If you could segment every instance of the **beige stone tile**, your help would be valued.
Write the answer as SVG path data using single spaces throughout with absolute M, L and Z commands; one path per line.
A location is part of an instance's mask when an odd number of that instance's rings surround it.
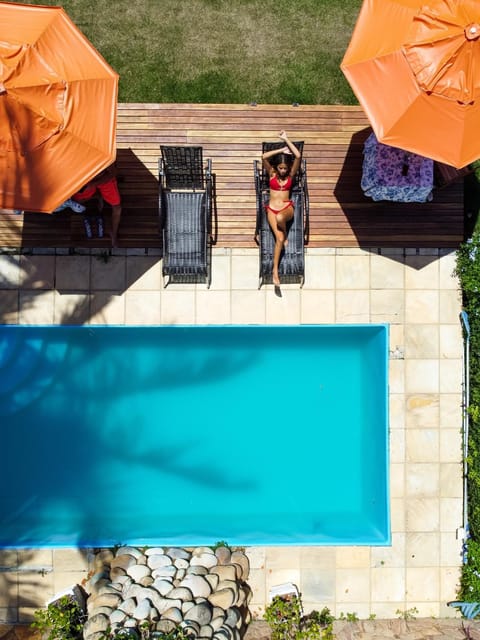
M 422 532 L 437 531 L 439 527 L 439 502 L 437 498 L 432 498 L 412 497 L 405 500 L 406 532 Z
M 89 255 L 66 255 L 64 256 L 56 256 L 56 261 L 55 282 L 57 290 L 61 292 L 88 291 L 90 286 L 90 267 L 91 259 Z
M 459 497 L 460 498 L 440 498 L 440 531 L 445 532 L 456 532 L 458 528 L 462 526 L 463 514 L 463 499 Z
M 405 398 L 404 394 L 400 394 L 390 393 L 389 402 L 389 426 L 392 434 L 396 429 L 404 430 L 406 417 L 405 412 Z
M 18 607 L 18 622 L 21 624 L 29 624 L 34 620 L 34 616 L 35 612 L 38 607 Z
M 462 334 L 460 324 L 456 325 L 439 325 L 440 349 L 440 358 L 462 358 L 463 354 L 463 345 Z
M 370 262 L 368 253 L 355 256 L 337 255 L 335 263 L 335 285 L 337 290 L 347 290 L 368 289 L 370 285 Z
M 415 324 L 429 324 L 438 323 L 439 319 L 439 292 L 436 290 L 405 290 L 405 322 Z M 445 323 L 449 321 L 442 318 Z
M 391 497 L 390 502 L 390 509 L 391 529 L 392 533 L 401 533 L 405 532 L 406 528 L 406 514 L 405 501 L 404 497 Z
M 55 571 L 53 575 L 54 582 L 53 586 L 54 594 L 59 593 L 75 585 L 80 584 L 88 578 L 88 571 L 83 571 L 57 572 Z
M 295 568 L 285 569 L 281 568 L 269 569 L 266 575 L 266 591 L 267 595 L 272 587 L 290 582 L 296 585 L 300 585 L 300 579 L 301 573 L 299 567 Z
M 462 461 L 462 436 L 459 428 L 451 429 L 442 428 L 439 432 L 440 452 L 440 462 L 458 463 Z
M 406 424 L 407 428 L 438 428 L 439 422 L 439 407 L 440 397 L 438 393 L 433 394 L 413 394 L 406 397 Z
M 211 290 L 229 290 L 231 283 L 231 256 L 229 250 L 225 255 L 217 251 L 214 251 L 212 255 L 212 264 L 211 268 L 212 274 L 212 279 L 210 287 Z
M 400 348 L 404 351 L 405 336 L 404 325 L 402 324 L 391 323 L 389 326 L 389 348 L 391 351 L 395 351 L 395 349 Z
M 54 295 L 54 315 L 53 324 L 65 325 L 84 324 L 88 323 L 90 316 L 90 297 L 88 293 L 61 293 L 55 290 Z
M 336 575 L 336 595 L 337 607 L 340 603 L 363 602 L 370 600 L 370 570 L 367 568 L 353 568 L 345 569 L 337 568 Z
M 439 414 L 439 423 L 441 428 L 452 427 L 460 428 L 462 421 L 462 399 L 461 394 L 457 392 L 458 393 L 447 394 L 443 393 L 440 397 Z
M 336 562 L 336 549 L 333 547 L 308 546 L 304 547 L 300 547 L 300 565 L 302 569 L 314 569 L 321 573 L 334 569 Z
M 384 566 L 371 569 L 371 598 L 372 602 L 402 602 L 405 597 L 405 569 L 402 567 L 393 567 Z
M 404 360 L 389 360 L 389 387 L 390 393 L 397 394 L 403 394 L 405 390 L 405 364 Z
M 18 566 L 18 553 L 17 549 L 0 549 L 0 567 L 14 568 Z M 0 591 L 1 594 L 1 588 Z
M 245 290 L 231 292 L 231 322 L 234 324 L 264 324 L 266 316 L 266 290 L 263 288 L 249 291 Z
M 391 498 L 400 498 L 405 496 L 405 466 L 404 462 L 398 463 L 392 462 L 394 463 L 390 463 L 390 494 Z
M 392 430 L 391 428 L 390 433 L 390 463 L 403 463 L 405 460 L 405 429 L 398 429 Z
M 315 289 L 320 289 L 333 290 L 335 287 L 335 255 L 307 255 L 305 265 L 305 279 L 304 290 Z
M 340 602 L 336 605 L 335 610 L 332 615 L 335 613 L 335 617 L 339 619 L 346 619 L 350 616 L 355 616 L 359 620 L 366 620 L 369 616 L 371 612 L 370 600 L 366 600 L 362 602 L 355 602 L 351 601 L 345 602 Z
M 20 287 L 27 289 L 52 289 L 55 285 L 55 255 L 36 255 L 30 256 L 22 255 L 20 258 Z
M 191 289 L 176 290 L 169 287 L 161 292 L 161 323 L 170 325 L 195 324 L 196 308 L 195 291 Z
M 453 290 L 439 290 L 439 305 L 440 321 L 445 324 L 449 323 L 452 324 L 457 324 L 459 321 L 459 314 L 461 310 L 461 297 L 460 292 Z
M 266 324 L 290 324 L 295 325 L 300 323 L 300 292 L 298 288 L 292 289 L 282 288 L 281 297 L 275 294 L 272 288 L 269 287 L 266 293 Z
M 408 607 L 413 607 L 415 603 L 438 601 L 440 586 L 440 579 L 438 567 L 406 567 L 406 599 Z
M 20 255 L 0 254 L 0 289 L 17 289 L 20 284 Z
M 441 567 L 439 571 L 440 575 L 440 600 L 445 603 L 456 600 L 457 595 L 460 582 L 461 572 L 460 565 L 455 567 Z M 443 617 L 447 617 L 452 616 L 452 612 L 456 611 L 450 607 L 446 607 L 450 613 L 447 616 L 447 611 L 443 611 Z
M 401 568 L 405 566 L 405 543 L 406 535 L 402 532 L 392 532 L 392 542 L 391 546 L 385 547 L 373 547 L 371 550 L 371 566 L 377 568 L 390 568 L 394 567 Z
M 255 609 L 255 606 L 262 605 L 268 601 L 268 594 L 266 591 L 266 585 L 265 572 L 263 568 L 259 569 L 252 569 L 251 567 L 248 578 L 248 584 L 252 592 L 252 599 L 248 607 Z M 258 607 L 259 612 L 263 613 L 263 608 Z
M 444 567 L 448 566 L 453 567 L 457 567 L 461 565 L 462 561 L 462 547 L 463 541 L 457 538 L 456 531 L 450 531 L 440 533 L 440 551 L 439 566 Z M 457 526 L 461 526 L 461 521 L 457 521 Z
M 0 576 L 0 607 L 5 608 L 18 606 L 18 596 L 17 573 L 2 573 Z
M 463 484 L 462 479 L 463 471 L 463 467 L 461 463 L 440 463 L 440 496 L 443 498 L 459 498 L 463 496 Z
M 371 322 L 392 323 L 402 323 L 404 320 L 405 297 L 404 290 L 398 289 L 393 289 L 385 290 L 372 290 L 370 296 Z
M 301 548 L 296 546 L 288 547 L 271 546 L 266 548 L 265 559 L 265 563 L 268 570 L 299 568 L 300 563 L 300 558 Z
M 461 391 L 462 387 L 462 376 L 463 364 L 461 359 L 450 359 L 446 360 L 442 359 L 440 362 L 440 393 L 455 393 Z
M 405 356 L 408 358 L 421 358 L 425 359 L 434 358 L 438 358 L 439 354 L 439 332 L 438 325 L 410 324 L 405 327 Z
M 377 617 L 375 618 L 379 620 L 386 619 L 394 619 L 399 617 L 399 611 L 403 611 L 405 608 L 403 599 L 399 601 L 385 602 L 372 602 L 372 606 L 371 613 Z
M 440 605 L 438 601 L 432 602 L 424 602 L 413 600 L 407 600 L 405 611 L 412 611 L 414 614 L 416 619 L 425 618 L 439 618 Z
M 131 290 L 152 290 L 159 291 L 162 287 L 162 264 L 159 256 L 126 256 L 126 286 Z M 95 275 L 99 280 L 103 280 L 102 269 L 93 269 Z M 118 278 L 118 274 L 116 274 L 116 286 L 122 285 Z M 115 269 L 120 269 L 124 266 L 119 261 Z M 104 288 L 103 286 L 98 288 Z
M 336 550 L 336 565 L 337 569 L 364 569 L 371 566 L 371 549 L 368 547 L 338 547 Z
M 126 294 L 118 294 L 115 292 L 108 292 L 96 292 L 92 294 L 90 303 L 91 313 L 89 324 L 125 325 L 125 302 Z
M 439 361 L 435 359 L 419 359 L 415 360 L 405 360 L 405 390 L 407 394 L 419 393 L 422 394 L 433 394 L 439 392 Z
M 395 289 L 404 289 L 405 285 L 405 273 L 404 260 L 403 256 L 398 259 L 392 259 L 385 256 L 372 254 L 370 260 L 370 268 L 371 272 L 370 279 L 370 285 L 372 289 L 380 289 L 384 290 Z
M 18 588 L 18 603 L 20 607 L 32 607 L 37 608 L 44 607 L 46 603 L 54 594 L 54 587 L 53 572 L 47 572 L 42 574 L 38 571 L 32 572 L 25 571 L 17 574 Z
M 316 290 L 305 291 L 304 289 L 301 294 L 301 324 L 333 324 L 335 321 L 335 296 L 334 291 Z
M 335 596 L 336 574 L 334 569 L 327 569 L 320 571 L 316 569 L 309 569 L 305 568 L 301 570 L 300 581 L 298 585 L 300 591 L 302 595 L 302 601 L 305 607 L 310 607 L 314 603 L 325 603 L 325 605 L 330 605 L 335 602 Z
M 23 325 L 46 324 L 54 324 L 54 318 L 55 296 L 55 291 L 33 290 L 28 291 L 19 291 L 19 313 L 18 315 L 19 323 Z
M 127 258 L 124 256 L 110 256 L 107 262 L 97 256 L 92 258 L 91 263 L 91 292 L 104 290 L 109 291 L 116 291 L 120 293 L 125 291 L 127 282 L 126 277 L 126 262 Z
M 35 548 L 18 549 L 18 566 L 25 570 L 30 567 L 36 567 L 50 569 L 53 567 L 53 553 L 52 549 L 45 548 L 33 549 Z
M 438 288 L 439 284 L 439 264 L 438 257 L 432 260 L 431 256 L 416 255 L 414 256 L 406 256 L 405 261 L 405 287 L 408 289 L 429 289 Z
M 232 255 L 231 266 L 231 284 L 232 290 L 245 289 L 257 289 L 259 285 L 259 263 L 258 252 L 245 255 Z
M 456 267 L 456 255 L 455 251 L 451 251 L 443 255 L 439 259 L 439 288 L 444 289 L 458 289 L 459 285 L 458 278 L 453 275 Z
M 57 549 L 53 549 L 52 556 L 53 567 L 55 572 L 77 573 L 82 572 L 87 572 L 89 568 L 89 563 L 86 550 L 74 548 L 61 548 Z
M 437 532 L 430 532 L 426 533 L 420 532 L 410 532 L 406 534 L 406 567 L 438 567 L 440 560 L 440 534 Z
M 406 460 L 409 462 L 420 463 L 439 462 L 439 433 L 438 429 L 408 429 L 406 433 Z
M 196 324 L 231 324 L 231 318 L 230 291 L 222 291 L 198 290 L 196 293 Z
M 4 289 L 0 289 L 0 322 L 3 324 L 19 324 L 19 291 L 15 289 L 8 290 Z
M 438 496 L 439 480 L 439 463 L 406 463 L 406 490 L 408 498 L 414 497 L 419 498 L 430 498 Z
M 161 305 L 161 291 L 127 291 L 125 295 L 125 323 L 128 325 L 160 325 L 161 317 L 160 309 Z
M 267 547 L 245 547 L 245 554 L 249 561 L 250 569 L 265 569 L 266 555 Z
M 368 323 L 370 319 L 370 295 L 368 290 L 346 290 L 336 291 L 336 323 L 342 324 L 355 324 Z

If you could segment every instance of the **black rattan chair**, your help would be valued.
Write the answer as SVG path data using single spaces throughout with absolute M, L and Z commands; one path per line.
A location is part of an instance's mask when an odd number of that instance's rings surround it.
M 298 283 L 303 286 L 305 275 L 305 245 L 308 241 L 309 229 L 309 204 L 306 167 L 306 162 L 303 158 L 300 168 L 294 179 L 290 197 L 294 203 L 294 216 L 287 227 L 288 243 L 280 259 L 279 268 L 279 273 L 282 283 Z M 269 199 L 269 177 L 260 161 L 254 160 L 254 173 L 257 211 L 255 237 L 259 245 L 259 288 L 264 284 L 272 284 L 272 278 L 273 258 L 275 239 L 267 218 L 265 207 Z M 263 142 L 262 147 L 262 154 L 272 149 L 285 147 L 285 143 Z M 293 142 L 299 151 L 303 152 L 303 142 Z
M 159 161 L 159 213 L 163 244 L 163 262 L 162 271 L 166 287 L 170 282 L 183 283 L 205 282 L 210 287 L 211 277 L 212 209 L 214 197 L 214 179 L 209 158 L 204 168 L 202 147 L 175 147 L 161 146 L 161 157 Z

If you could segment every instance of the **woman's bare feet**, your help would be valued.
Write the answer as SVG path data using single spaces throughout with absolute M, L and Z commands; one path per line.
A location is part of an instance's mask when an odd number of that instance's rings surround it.
M 274 271 L 272 274 L 272 280 L 274 285 L 276 286 L 280 286 L 280 281 L 279 277 L 278 272 Z

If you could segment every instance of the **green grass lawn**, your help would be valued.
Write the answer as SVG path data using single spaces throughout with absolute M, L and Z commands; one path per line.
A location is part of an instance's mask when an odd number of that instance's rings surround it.
M 356 100 L 339 67 L 361 5 L 361 0 L 293 0 L 283 3 L 270 0 L 99 0 L 63 0 L 62 5 L 78 26 L 120 75 L 119 101 L 124 102 L 262 103 L 275 104 L 356 104 Z M 59 5 L 61 0 L 29 0 L 35 4 Z

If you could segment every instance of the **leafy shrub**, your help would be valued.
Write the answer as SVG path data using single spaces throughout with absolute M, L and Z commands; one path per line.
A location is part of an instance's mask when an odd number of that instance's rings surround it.
M 295 595 L 290 596 L 275 596 L 270 604 L 266 609 L 264 617 L 272 631 L 271 640 L 330 640 L 333 638 L 332 625 L 334 618 L 330 615 L 330 611 L 326 607 L 320 612 L 314 611 L 305 616 L 302 613 L 302 606 L 300 597 Z
M 42 609 L 35 611 L 33 620 L 31 627 L 41 633 L 45 640 L 78 640 L 82 637 L 83 625 L 85 620 L 85 616 L 78 602 L 74 599 L 68 596 L 62 596 L 60 599 L 48 605 L 46 609 Z

